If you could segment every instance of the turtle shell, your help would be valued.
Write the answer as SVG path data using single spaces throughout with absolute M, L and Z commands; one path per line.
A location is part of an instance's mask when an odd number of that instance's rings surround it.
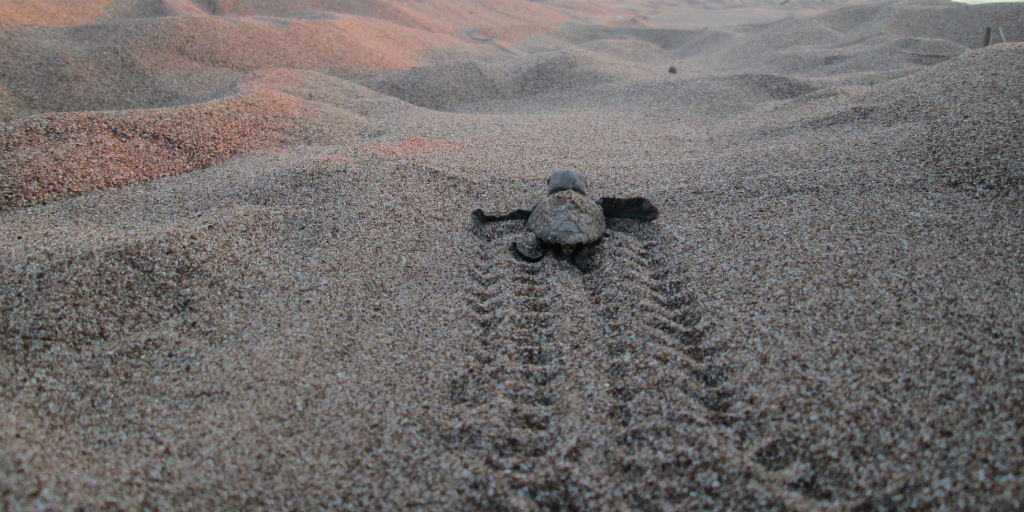
M 587 197 L 572 190 L 565 190 L 547 196 L 539 202 L 533 210 L 528 220 L 527 227 L 541 241 L 565 247 L 573 247 L 593 243 L 603 236 L 606 224 L 602 208 Z

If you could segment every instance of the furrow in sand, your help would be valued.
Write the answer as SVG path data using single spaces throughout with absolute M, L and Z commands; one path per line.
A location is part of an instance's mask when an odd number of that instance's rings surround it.
M 449 440 L 453 448 L 475 462 L 465 484 L 473 506 L 504 509 L 678 508 L 715 506 L 717 488 L 747 489 L 750 506 L 770 506 L 809 511 L 830 505 L 808 485 L 801 486 L 759 463 L 755 452 L 746 449 L 736 433 L 743 423 L 743 412 L 733 410 L 742 391 L 730 385 L 732 371 L 720 347 L 714 346 L 706 335 L 710 327 L 689 292 L 685 271 L 665 265 L 663 251 L 677 250 L 674 241 L 655 226 L 624 225 L 609 231 L 593 257 L 594 271 L 584 275 L 564 259 L 551 256 L 535 264 L 518 261 L 509 250 L 512 242 L 530 238 L 520 221 L 474 229 L 479 243 L 465 300 L 477 327 L 474 364 L 451 384 Z M 620 489 L 613 496 L 600 489 Z

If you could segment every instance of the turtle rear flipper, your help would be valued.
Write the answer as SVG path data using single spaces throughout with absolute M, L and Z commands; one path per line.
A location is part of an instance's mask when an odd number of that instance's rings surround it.
M 472 212 L 473 221 L 475 226 L 480 226 L 489 223 L 513 220 L 527 220 L 532 212 L 531 210 L 515 210 L 506 215 L 492 216 L 484 214 L 480 208 Z
M 573 253 L 571 259 L 572 264 L 578 268 L 582 273 L 587 274 L 592 270 L 590 259 L 591 252 L 589 247 L 585 246 Z
M 657 219 L 659 215 L 657 208 L 648 200 L 641 197 L 627 198 L 605 197 L 598 201 L 606 218 L 615 218 L 630 219 L 645 222 L 651 222 Z

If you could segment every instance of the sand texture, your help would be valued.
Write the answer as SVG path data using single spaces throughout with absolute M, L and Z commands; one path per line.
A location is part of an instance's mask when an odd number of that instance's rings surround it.
M 59 2 L 0 1 L 0 501 L 3 510 L 1024 510 L 1024 42 L 1024 4 L 963 5 L 934 0 L 867 3 L 692 0 L 685 3 L 583 0 L 134 0 Z M 521 220 L 474 227 L 471 211 L 500 214 L 537 204 L 551 172 L 564 167 L 586 174 L 593 198 L 643 196 L 662 212 L 653 224 L 611 218 L 584 274 L 556 250 L 537 264 L 514 258 L 511 243 L 533 243 Z M 1007 38 L 983 48 L 986 26 Z

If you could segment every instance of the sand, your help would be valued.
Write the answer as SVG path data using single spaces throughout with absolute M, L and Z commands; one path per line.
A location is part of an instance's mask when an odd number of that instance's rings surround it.
M 498 0 L 184 1 L 51 2 L 35 11 L 14 0 L 0 2 L 0 495 L 5 510 L 123 509 L 726 510 L 1015 510 L 1024 508 L 1024 47 L 1024 4 L 963 5 L 931 0 L 867 3 L 768 1 L 666 3 Z M 474 227 L 469 212 L 501 213 L 535 204 L 551 171 L 574 167 L 589 178 L 593 196 L 647 196 L 662 212 L 654 224 L 612 219 L 585 275 L 557 254 L 531 264 L 513 258 L 509 244 L 530 239 L 521 221 Z M 982 47 L 985 27 L 1001 27 L 1008 42 Z

